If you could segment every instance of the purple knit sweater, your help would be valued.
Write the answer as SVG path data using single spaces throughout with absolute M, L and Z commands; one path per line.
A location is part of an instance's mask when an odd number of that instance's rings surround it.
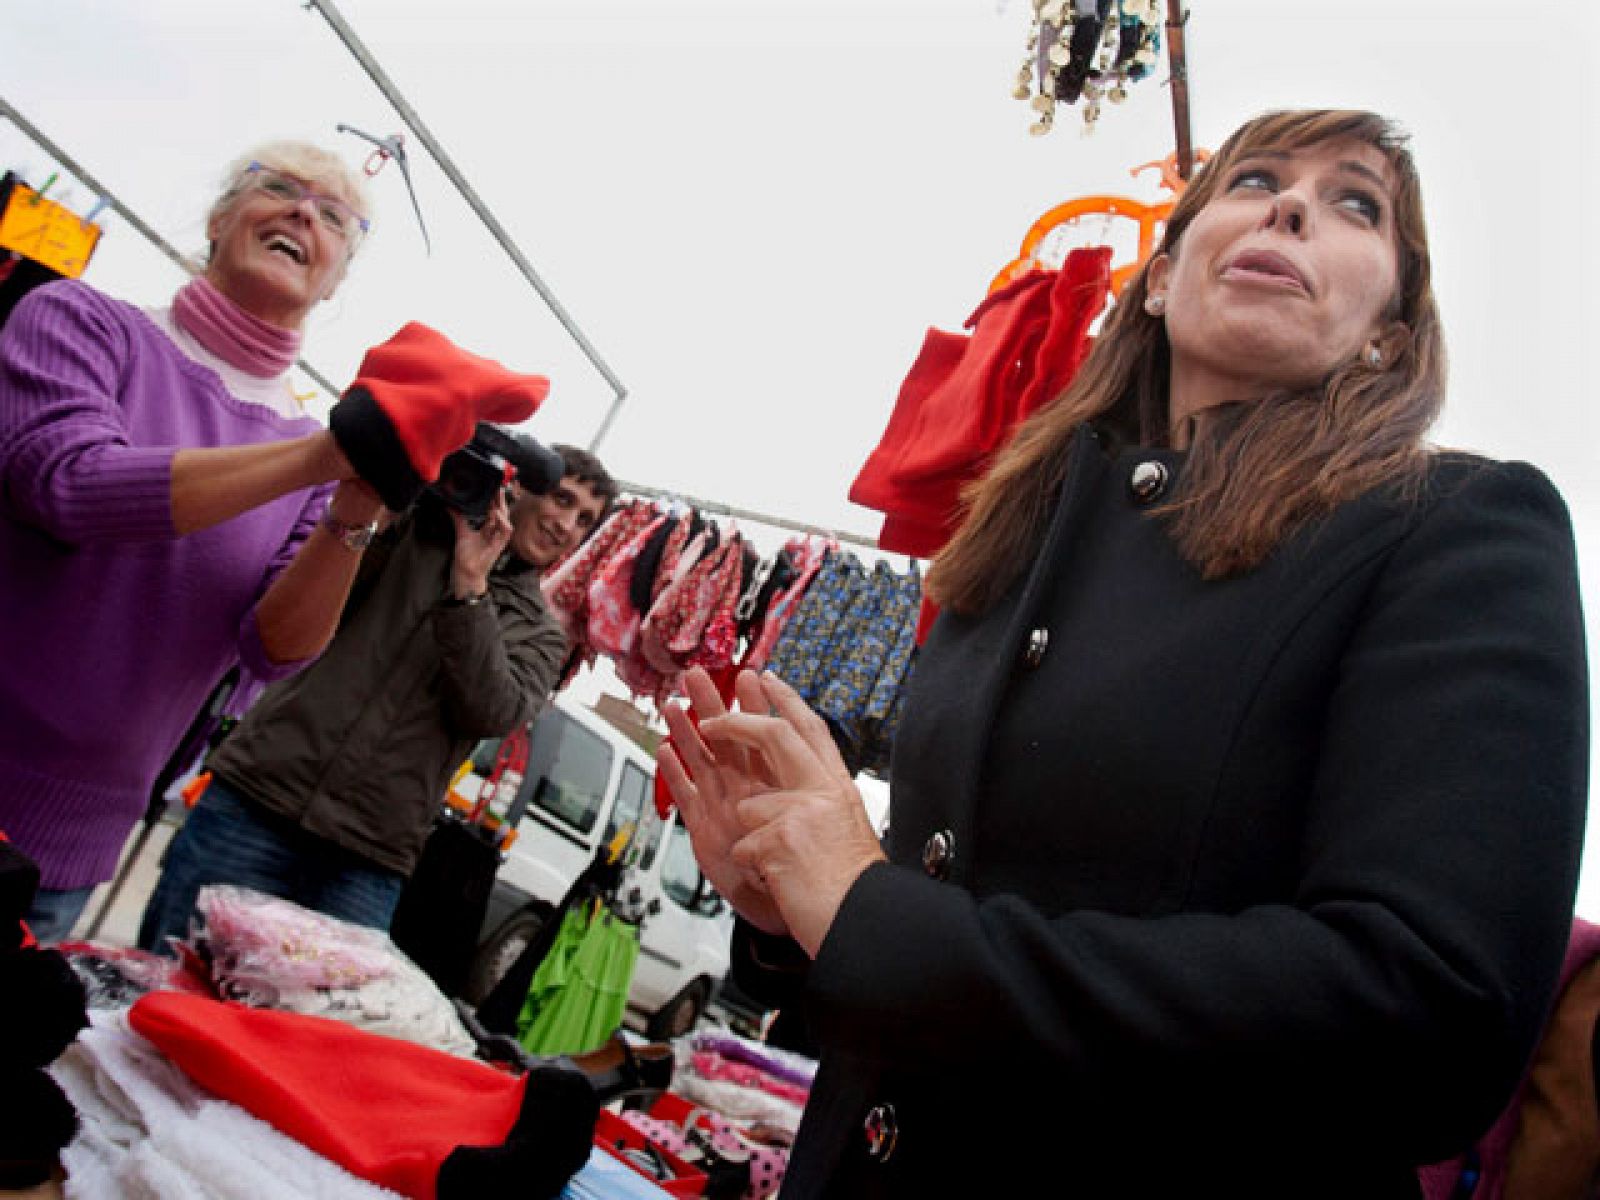
M 0 336 L 0 829 L 39 863 L 46 889 L 77 888 L 111 878 L 121 847 L 146 807 L 155 777 L 218 680 L 235 661 L 268 681 L 303 665 L 269 663 L 255 623 L 255 606 L 318 521 L 331 489 L 295 493 L 199 533 L 176 535 L 171 512 L 171 462 L 178 449 L 269 442 L 313 433 L 320 427 L 310 418 L 290 420 L 231 396 L 215 373 L 190 359 L 139 310 L 74 281 L 39 287 L 18 304 Z

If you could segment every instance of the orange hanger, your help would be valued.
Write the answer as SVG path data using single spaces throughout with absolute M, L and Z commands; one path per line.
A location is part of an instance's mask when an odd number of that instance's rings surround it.
M 996 275 L 989 288 L 991 293 L 1005 286 L 1040 265 L 1035 256 L 1040 245 L 1050 232 L 1060 226 L 1086 216 L 1099 215 L 1133 220 L 1139 224 L 1137 259 L 1113 268 L 1111 274 L 1112 295 L 1119 295 L 1126 282 L 1142 265 L 1153 251 L 1160 231 L 1187 182 L 1178 174 L 1175 154 L 1164 159 L 1140 165 L 1129 172 L 1136 177 L 1142 170 L 1155 169 L 1160 170 L 1162 186 L 1172 193 L 1168 198 L 1151 203 L 1113 195 L 1088 195 L 1055 206 L 1036 220 L 1026 233 L 1017 256 Z M 1209 151 L 1196 150 L 1196 163 L 1210 158 Z

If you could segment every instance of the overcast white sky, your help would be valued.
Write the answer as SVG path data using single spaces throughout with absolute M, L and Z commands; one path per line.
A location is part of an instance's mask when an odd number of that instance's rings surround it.
M 928 326 L 958 329 L 1038 214 L 1073 195 L 1109 191 L 1151 199 L 1154 185 L 1128 171 L 1173 149 L 1165 69 L 1084 137 L 1070 111 L 1047 138 L 1029 137 L 1027 107 L 1009 96 L 1032 5 L 1017 0 L 343 0 L 341 10 L 630 392 L 601 453 L 623 478 L 869 535 L 877 520 L 845 499 Z M 1423 179 L 1453 373 L 1441 442 L 1542 466 L 1565 492 L 1577 525 L 1593 645 L 1600 635 L 1600 432 L 1588 381 L 1597 251 L 1585 198 L 1596 195 L 1600 15 L 1579 0 L 1542 3 L 1532 29 L 1501 0 L 1192 0 L 1188 35 L 1195 143 L 1213 147 L 1242 120 L 1270 107 L 1372 107 L 1409 127 Z M 293 0 L 7 0 L 0 8 L 0 94 L 186 252 L 202 249 L 202 218 L 226 162 L 261 140 L 284 136 L 315 139 L 362 163 L 368 147 L 334 126 L 398 133 L 404 125 L 319 15 Z M 613 395 L 412 137 L 413 174 L 434 245 L 427 257 L 396 167 L 375 178 L 378 224 L 340 294 L 312 319 L 305 353 L 337 384 L 349 380 L 364 349 L 416 318 L 472 349 L 553 379 L 553 396 L 529 428 L 544 439 L 588 443 Z M 181 276 L 114 216 L 87 279 L 139 303 L 164 302 Z M 56 164 L 0 119 L 0 161 L 39 183 Z M 1593 828 L 1579 911 L 1600 920 L 1600 828 Z M 93 199 L 67 179 L 54 192 L 85 209 Z

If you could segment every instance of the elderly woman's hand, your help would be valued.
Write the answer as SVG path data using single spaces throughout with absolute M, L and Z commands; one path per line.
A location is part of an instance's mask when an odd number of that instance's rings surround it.
M 745 673 L 739 679 L 740 712 L 702 719 L 699 735 L 719 760 L 742 755 L 748 764 L 744 775 L 753 782 L 734 803 L 738 822 L 746 832 L 730 848 L 731 861 L 762 880 L 792 936 L 815 958 L 850 886 L 868 866 L 885 858 L 859 792 L 822 719 L 809 709 L 794 690 L 773 675 Z

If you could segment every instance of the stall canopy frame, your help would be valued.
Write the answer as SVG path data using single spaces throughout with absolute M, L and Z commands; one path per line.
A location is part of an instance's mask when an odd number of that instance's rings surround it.
M 624 385 L 562 305 L 439 142 L 330 0 L 306 0 L 305 8 L 317 10 L 436 163 L 613 391 L 615 396 L 587 448 L 594 453 L 610 429 L 628 392 Z

